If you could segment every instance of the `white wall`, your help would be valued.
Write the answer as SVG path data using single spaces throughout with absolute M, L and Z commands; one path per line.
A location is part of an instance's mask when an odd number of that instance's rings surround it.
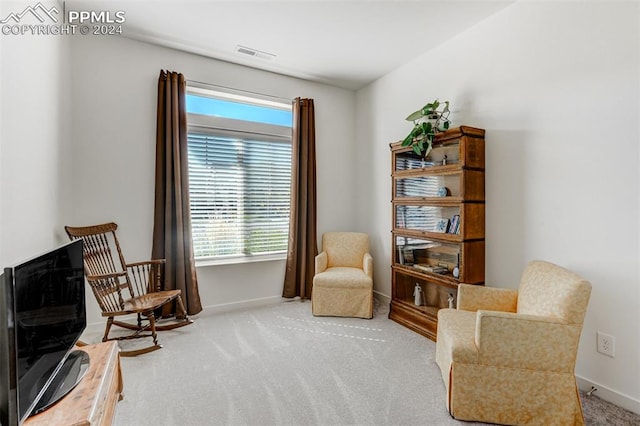
M 375 290 L 390 296 L 390 167 L 388 143 L 404 138 L 412 126 L 403 117 L 435 98 L 452 101 L 452 122 L 486 128 L 486 283 L 491 286 L 516 288 L 523 266 L 531 259 L 546 259 L 577 271 L 592 282 L 593 289 L 579 350 L 576 374 L 597 386 L 600 396 L 640 412 L 640 334 L 638 165 L 639 119 L 639 3 L 633 2 L 523 2 L 509 7 L 443 45 L 401 67 L 357 93 L 357 122 L 359 173 L 357 209 L 365 230 L 375 236 Z M 596 352 L 596 330 L 615 335 L 616 355 L 613 359 Z
M 73 211 L 63 217 L 67 224 L 83 225 L 111 221 L 119 224 L 118 233 L 126 258 L 132 261 L 146 259 L 150 255 L 153 224 L 153 209 L 157 83 L 160 69 L 182 72 L 188 80 L 209 83 L 292 99 L 297 96 L 314 98 L 316 111 L 318 202 L 318 232 L 353 228 L 356 221 L 354 205 L 355 170 L 352 161 L 355 151 L 355 92 L 262 71 L 122 38 L 99 37 L 75 37 L 72 42 L 73 89 L 72 93 L 73 139 Z M 199 267 L 197 272 L 203 307 L 224 309 L 256 299 L 262 301 L 281 297 L 284 273 L 284 261 L 236 265 Z M 102 322 L 96 309 L 89 312 L 89 321 Z
M 68 133 L 69 124 L 68 105 L 69 82 L 68 73 L 68 38 L 58 37 L 2 34 L 0 42 L 1 61 L 0 66 L 0 230 L 0 265 L 9 266 L 52 248 L 61 242 L 58 235 L 61 210 L 65 204 L 69 176 L 65 169 L 69 146 Z M 11 12 L 21 12 L 30 2 L 3 2 L 0 6 L 0 16 L 4 17 Z

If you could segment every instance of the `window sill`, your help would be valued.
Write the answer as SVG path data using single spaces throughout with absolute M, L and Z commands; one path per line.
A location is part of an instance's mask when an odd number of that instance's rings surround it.
M 214 259 L 209 258 L 199 259 L 195 259 L 195 267 L 204 267 L 225 265 L 240 264 L 275 261 L 282 261 L 286 260 L 286 254 L 276 254 L 272 255 L 248 256 L 231 257 Z

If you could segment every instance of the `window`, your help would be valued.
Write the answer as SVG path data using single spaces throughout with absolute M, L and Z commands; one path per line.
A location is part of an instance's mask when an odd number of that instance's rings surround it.
M 205 88 L 188 86 L 187 94 L 189 182 L 194 253 L 197 260 L 207 260 L 213 263 L 227 263 L 278 258 L 284 258 L 288 241 L 291 170 L 291 137 L 292 113 L 290 104 L 213 91 Z

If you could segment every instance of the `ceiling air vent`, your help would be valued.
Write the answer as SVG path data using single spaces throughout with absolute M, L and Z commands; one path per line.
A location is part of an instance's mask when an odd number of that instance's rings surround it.
M 259 58 L 263 59 L 270 60 L 277 55 L 266 52 L 261 51 L 251 48 L 239 45 L 236 45 L 235 52 L 245 55 Z

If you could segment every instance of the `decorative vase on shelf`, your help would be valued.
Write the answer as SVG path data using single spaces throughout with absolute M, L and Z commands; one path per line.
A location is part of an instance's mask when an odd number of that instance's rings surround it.
M 422 289 L 418 282 L 415 284 L 414 293 L 414 304 L 417 306 L 421 306 L 423 302 L 422 299 Z

